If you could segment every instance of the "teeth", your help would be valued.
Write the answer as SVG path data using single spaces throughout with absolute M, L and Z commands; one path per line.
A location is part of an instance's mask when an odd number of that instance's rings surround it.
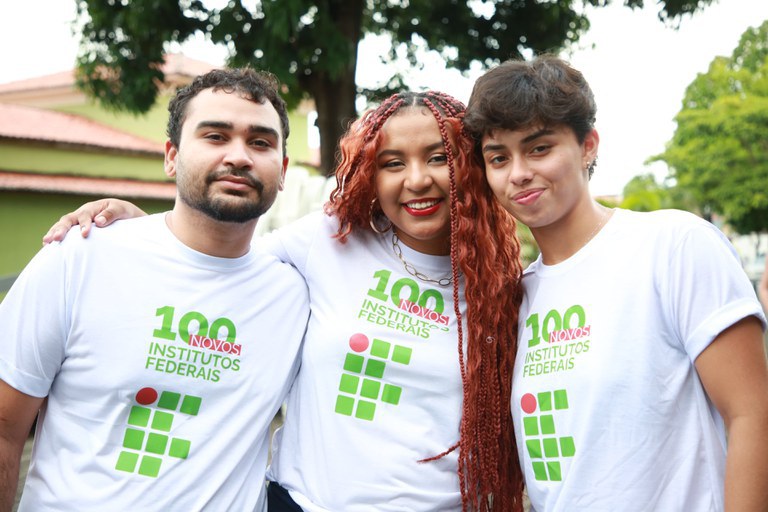
M 430 201 L 425 201 L 411 202 L 407 203 L 407 206 L 412 209 L 417 209 L 417 210 L 429 208 L 435 205 L 440 201 L 437 200 L 428 200 Z

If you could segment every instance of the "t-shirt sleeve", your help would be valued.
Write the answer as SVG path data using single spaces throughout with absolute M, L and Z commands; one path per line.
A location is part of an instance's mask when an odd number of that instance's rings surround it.
M 692 361 L 724 330 L 738 321 L 753 314 L 762 321 L 765 329 L 765 318 L 752 286 L 741 266 L 737 253 L 724 235 L 716 227 L 704 222 L 696 224 L 680 238 L 671 255 L 669 273 L 669 287 L 666 294 L 669 301 L 673 325 L 677 326 L 678 333 Z
M 37 397 L 46 397 L 52 382 L 59 369 L 64 358 L 68 327 L 67 315 L 68 303 L 66 299 L 65 284 L 67 280 L 64 254 L 65 250 L 62 244 L 52 244 L 45 247 L 35 256 L 21 273 L 0 305 L 0 324 L 3 328 L 3 335 L 0 341 L 0 379 L 21 392 Z
M 260 238 L 258 242 L 262 249 L 274 255 L 283 262 L 291 264 L 304 276 L 308 257 L 312 246 L 318 236 L 331 236 L 328 232 L 328 225 L 330 221 L 323 212 L 313 212 Z

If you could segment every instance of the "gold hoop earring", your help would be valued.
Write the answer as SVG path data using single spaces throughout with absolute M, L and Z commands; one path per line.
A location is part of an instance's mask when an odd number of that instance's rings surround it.
M 393 224 L 384 214 L 381 210 L 377 212 L 375 206 L 376 206 L 377 198 L 374 198 L 371 203 L 369 213 L 369 223 L 373 231 L 379 234 L 383 234 L 392 228 Z M 387 226 L 381 227 L 377 224 L 377 220 L 383 217 L 387 222 Z

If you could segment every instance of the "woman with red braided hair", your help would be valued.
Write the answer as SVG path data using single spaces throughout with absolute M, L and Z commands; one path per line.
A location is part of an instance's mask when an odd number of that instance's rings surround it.
M 519 249 L 512 218 L 496 202 L 472 153 L 473 143 L 461 126 L 465 105 L 446 94 L 405 92 L 392 96 L 354 122 L 340 142 L 341 161 L 336 173 L 337 185 L 324 209 L 266 236 L 275 255 L 295 265 L 309 286 L 311 315 L 306 334 L 300 370 L 288 400 L 284 426 L 275 437 L 269 489 L 269 511 L 522 511 L 522 480 L 508 407 L 516 345 L 517 310 L 521 299 Z M 121 216 L 119 204 L 110 199 L 110 217 Z M 480 191 L 471 196 L 461 192 L 467 187 Z M 102 208 L 86 209 L 90 219 Z

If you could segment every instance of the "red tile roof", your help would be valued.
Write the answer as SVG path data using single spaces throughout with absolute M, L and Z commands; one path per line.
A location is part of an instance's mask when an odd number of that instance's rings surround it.
M 23 91 L 71 87 L 75 86 L 75 73 L 73 69 L 52 74 L 0 84 L 0 94 Z M 182 54 L 168 54 L 162 69 L 167 81 L 179 82 L 179 77 L 193 78 L 198 75 L 208 72 L 216 67 L 208 63 L 187 57 Z
M 49 175 L 0 171 L 0 190 L 27 191 L 92 195 L 100 197 L 142 198 L 153 199 L 174 200 L 176 191 L 175 182 L 149 182 L 136 180 L 96 178 L 73 176 Z
M 35 89 L 49 89 L 53 88 L 74 86 L 75 83 L 74 70 L 69 70 L 47 75 L 9 82 L 0 85 L 0 94 L 9 92 L 24 91 Z
M 162 154 L 164 150 L 163 144 L 120 131 L 105 125 L 80 116 L 31 107 L 0 103 L 0 138 L 54 142 L 155 154 Z

